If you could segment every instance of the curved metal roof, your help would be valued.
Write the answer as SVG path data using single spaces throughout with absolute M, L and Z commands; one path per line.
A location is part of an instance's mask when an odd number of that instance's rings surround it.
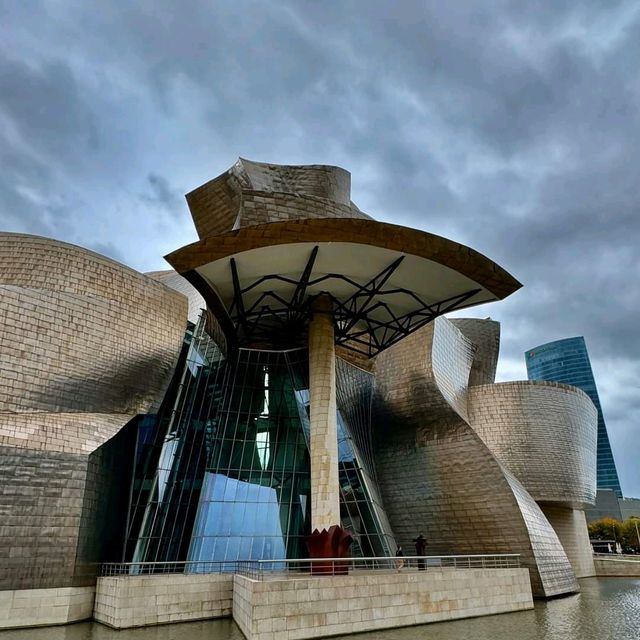
M 450 311 L 504 298 L 522 285 L 492 261 L 468 247 L 426 232 L 372 220 L 345 218 L 331 219 L 321 218 L 278 222 L 251 226 L 201 240 L 166 256 L 172 266 L 198 288 L 225 328 L 241 346 L 285 348 L 305 343 L 310 302 L 320 294 L 328 294 L 334 302 L 337 343 L 370 357 L 442 314 Z

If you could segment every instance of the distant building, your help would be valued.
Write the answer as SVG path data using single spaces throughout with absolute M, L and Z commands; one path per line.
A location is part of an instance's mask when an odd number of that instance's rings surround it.
M 618 498 L 622 498 L 622 493 L 599 398 L 584 337 L 573 337 L 544 344 L 529 350 L 525 354 L 527 370 L 529 380 L 543 380 L 560 382 L 576 386 L 587 393 L 596 407 L 598 414 L 597 473 L 597 489 L 612 489 Z
M 613 518 L 617 520 L 623 520 L 620 506 L 621 498 L 620 500 L 613 489 L 598 489 L 596 495 L 596 501 L 594 506 L 585 508 L 586 519 L 589 524 L 595 521 L 605 518 Z
M 640 518 L 640 498 L 621 498 L 619 501 L 619 506 L 621 514 L 622 519 L 626 520 L 632 517 Z

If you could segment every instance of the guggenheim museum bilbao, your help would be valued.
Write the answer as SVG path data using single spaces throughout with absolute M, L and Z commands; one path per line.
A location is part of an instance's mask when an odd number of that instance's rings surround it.
M 583 510 L 595 500 L 597 412 L 587 394 L 567 384 L 539 381 L 495 383 L 501 326 L 493 320 L 446 318 L 448 312 L 504 299 L 522 286 L 508 272 L 471 248 L 425 232 L 373 220 L 350 201 L 350 173 L 334 166 L 279 166 L 240 160 L 228 171 L 186 195 L 199 240 L 166 256 L 173 270 L 143 274 L 83 248 L 40 237 L 0 233 L 0 556 L 0 610 L 13 611 L 13 626 L 25 625 L 52 592 L 66 608 L 66 621 L 91 618 L 99 564 L 106 562 L 191 562 L 196 563 L 306 558 L 306 536 L 337 524 L 353 536 L 352 557 L 393 557 L 399 544 L 408 556 L 419 533 L 425 536 L 428 555 L 519 554 L 535 596 L 550 597 L 579 591 L 578 578 L 595 574 Z

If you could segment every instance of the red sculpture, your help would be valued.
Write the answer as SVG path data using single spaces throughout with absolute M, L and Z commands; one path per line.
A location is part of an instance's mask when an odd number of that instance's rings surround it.
M 349 558 L 349 549 L 353 540 L 352 534 L 336 524 L 327 529 L 319 530 L 315 529 L 312 534 L 306 537 L 306 541 L 310 559 L 335 558 Z M 344 575 L 348 573 L 348 562 L 331 560 L 326 562 L 311 562 L 311 573 L 315 575 Z

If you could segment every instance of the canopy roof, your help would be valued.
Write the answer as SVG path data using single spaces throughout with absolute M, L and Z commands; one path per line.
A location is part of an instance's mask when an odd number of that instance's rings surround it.
M 268 348 L 288 348 L 306 344 L 306 328 L 311 300 L 326 293 L 334 302 L 336 343 L 371 357 L 443 313 L 503 298 L 522 286 L 514 278 L 493 262 L 468 247 L 429 233 L 372 220 L 341 218 L 328 220 L 323 218 L 278 222 L 252 226 L 204 239 L 167 255 L 169 263 L 199 290 L 224 327 L 227 338 L 241 346 Z

